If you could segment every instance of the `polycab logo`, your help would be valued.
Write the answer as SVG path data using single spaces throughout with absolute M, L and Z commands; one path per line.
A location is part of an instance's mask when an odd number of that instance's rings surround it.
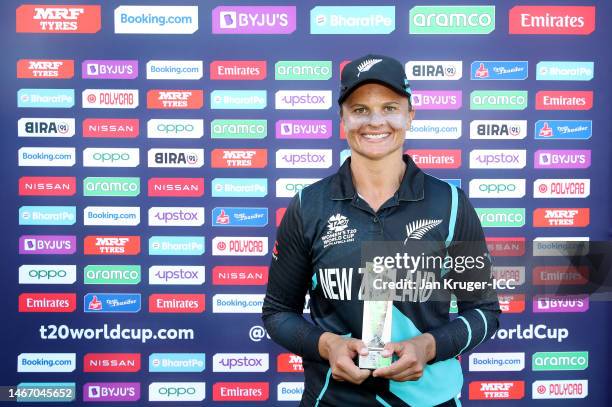
M 588 283 L 589 271 L 588 266 L 538 266 L 533 268 L 533 285 L 582 285 Z
M 227 61 L 222 60 L 218 61 L 213 61 L 210 65 L 210 80 L 262 80 L 266 78 L 267 74 L 266 60 L 257 60 Z
M 198 6 L 131 6 L 121 5 L 114 10 L 114 32 L 117 34 L 194 34 L 198 29 Z
M 83 138 L 136 138 L 139 134 L 139 119 L 128 119 L 108 118 L 102 119 L 92 118 L 88 118 L 83 121 L 82 126 Z
M 536 110 L 588 110 L 592 109 L 593 103 L 593 91 L 574 91 L 564 90 L 562 91 L 538 91 L 536 94 Z
M 19 239 L 19 254 L 33 254 L 37 255 L 58 254 L 74 254 L 76 251 L 76 236 L 72 235 L 22 235 Z
M 149 226 L 191 226 L 195 227 L 204 225 L 204 207 L 151 207 L 148 211 L 148 220 Z
M 491 256 L 510 257 L 514 257 L 523 256 L 525 253 L 525 237 L 486 237 L 486 244 Z
M 411 101 L 413 106 L 421 110 L 457 110 L 461 108 L 462 104 L 462 91 L 446 90 L 420 90 L 412 92 Z
M 495 6 L 462 6 L 418 6 L 411 8 L 409 14 L 410 18 L 409 29 L 409 34 L 488 34 L 495 30 Z
M 212 242 L 213 256 L 265 256 L 268 252 L 268 237 L 230 237 L 226 236 L 220 237 L 214 237 Z
M 490 169 L 494 168 L 511 169 L 523 169 L 526 165 L 526 150 L 472 150 L 470 153 L 470 168 L 477 169 Z
M 586 398 L 588 395 L 588 380 L 537 380 L 532 383 L 532 399 L 573 399 Z
M 88 353 L 84 355 L 83 362 L 83 371 L 86 372 L 138 372 L 141 368 L 141 357 L 140 353 Z
M 275 93 L 275 109 L 280 110 L 327 110 L 331 108 L 332 104 L 332 91 L 324 90 L 280 90 Z
M 303 362 L 302 357 L 291 353 L 282 353 L 277 356 L 277 372 L 289 373 L 294 372 L 303 372 Z
M 500 308 L 502 312 L 507 314 L 512 313 L 521 313 L 525 311 L 525 294 L 499 294 L 498 296 Z
M 215 266 L 213 269 L 213 285 L 263 285 L 267 284 L 268 278 L 268 266 Z
M 276 180 L 276 197 L 290 198 L 303 189 L 308 186 L 320 180 L 320 178 L 280 178 Z
M 536 179 L 534 182 L 533 192 L 534 190 L 534 198 L 587 198 L 590 194 L 590 179 Z
M 494 199 L 499 198 L 521 198 L 525 196 L 526 192 L 526 179 L 472 179 L 469 183 L 469 196 L 472 198 L 490 198 Z
M 585 312 L 589 310 L 589 304 L 590 304 L 588 295 L 584 294 L 574 295 L 556 295 L 553 294 L 549 295 L 535 295 L 533 299 L 533 313 L 566 313 Z
M 275 137 L 278 139 L 329 139 L 332 135 L 332 120 L 278 120 L 275 125 Z
M 149 384 L 149 401 L 201 401 L 205 399 L 205 382 L 154 382 Z
M 519 286 L 525 283 L 525 266 L 493 266 L 491 269 L 493 279 L 495 280 L 495 285 L 500 286 L 504 285 L 507 287 L 514 287 Z
M 269 397 L 269 382 L 218 382 L 213 385 L 213 401 L 266 401 Z
M 146 65 L 146 78 L 153 80 L 198 80 L 202 78 L 204 73 L 203 62 L 195 60 L 191 61 L 156 60 L 149 60 Z
M 459 80 L 462 76 L 462 61 L 410 61 L 405 64 L 405 69 L 408 80 Z
M 19 295 L 18 302 L 19 306 L 17 310 L 21 313 L 30 312 L 70 313 L 76 310 L 76 293 L 23 293 Z
M 71 196 L 76 194 L 76 177 L 21 177 L 19 180 L 19 196 Z
M 83 299 L 83 311 L 86 313 L 138 313 L 141 309 L 141 294 L 135 293 L 87 293 Z
M 332 164 L 332 149 L 280 149 L 276 151 L 276 168 L 330 168 Z
M 211 168 L 265 168 L 267 165 L 267 149 L 214 149 L 211 153 Z
M 205 281 L 205 266 L 151 266 L 149 269 L 149 285 L 202 285 Z
M 149 297 L 149 313 L 203 313 L 205 310 L 205 294 L 151 294 Z
M 264 298 L 264 294 L 215 294 L 212 299 L 213 309 L 213 313 L 232 313 L 243 314 L 248 313 L 261 314 Z
M 269 370 L 269 353 L 218 353 L 213 356 L 213 372 L 223 372 L 227 373 L 244 372 L 265 372 Z
M 527 135 L 527 120 L 475 120 L 470 122 L 470 139 L 497 140 L 509 140 L 524 139 Z
M 524 398 L 525 394 L 525 385 L 524 381 L 475 381 L 469 383 L 469 400 L 518 400 Z
M 534 168 L 541 169 L 582 169 L 589 168 L 591 164 L 591 150 L 536 150 L 534 154 Z
M 28 264 L 19 266 L 19 284 L 72 284 L 76 282 L 76 265 L 26 265 Z
M 590 208 L 536 208 L 533 213 L 533 227 L 587 227 L 590 223 Z
M 17 362 L 17 372 L 30 372 L 35 373 L 39 372 L 68 373 L 76 370 L 76 353 L 22 353 L 18 355 Z
M 296 28 L 296 6 L 218 6 L 212 10 L 212 34 L 290 34 L 294 32 Z
M 133 109 L 139 106 L 139 96 L 138 89 L 85 89 L 82 93 L 82 107 L 87 108 L 125 109 Z
M 87 33 L 92 34 L 101 30 L 101 5 L 21 5 L 16 10 L 16 33 L 44 33 L 48 34 L 63 33 Z
M 73 137 L 75 133 L 75 118 L 22 118 L 18 120 L 18 137 L 64 137 L 66 138 Z
M 150 178 L 148 181 L 148 196 L 157 197 L 201 197 L 204 193 L 204 178 Z
M 204 149 L 183 149 L 173 148 L 165 149 L 153 148 L 148 150 L 148 168 L 201 168 L 204 164 Z
M 395 30 L 395 6 L 317 6 L 310 10 L 310 34 L 389 34 Z
M 17 63 L 17 78 L 24 79 L 71 79 L 74 75 L 74 60 L 47 60 L 21 59 Z
M 213 226 L 226 227 L 265 227 L 268 223 L 268 208 L 226 207 L 215 207 L 212 212 L 212 220 Z
M 138 77 L 138 60 L 84 60 L 82 63 L 82 79 L 134 79 Z
M 515 353 L 473 353 L 469 355 L 469 371 L 476 371 L 480 372 L 487 371 L 522 371 L 525 366 L 525 353 L 521 352 Z
M 83 401 L 88 402 L 118 402 L 122 401 L 126 402 L 137 401 L 140 399 L 140 383 L 136 382 L 106 382 L 104 383 L 97 382 L 93 383 L 85 383 L 83 387 Z
M 84 240 L 84 255 L 136 255 L 140 253 L 140 236 L 86 236 Z
M 471 65 L 471 80 L 525 80 L 528 76 L 528 61 L 474 61 Z
M 535 130 L 534 139 L 577 139 L 581 140 L 590 139 L 592 135 L 592 121 L 588 120 L 540 120 L 535 123 Z
M 436 150 L 422 149 L 418 150 L 414 149 L 410 149 L 405 151 L 414 161 L 419 168 L 426 169 L 453 169 L 461 167 L 461 150 Z
M 162 90 L 152 89 L 147 92 L 147 109 L 201 109 L 204 103 L 202 90 Z
M 184 139 L 197 139 L 203 137 L 204 133 L 204 121 L 201 119 L 150 119 L 147 123 L 147 138 Z
M 406 133 L 406 139 L 427 139 L 450 140 L 460 138 L 462 133 L 462 124 L 461 120 L 412 120 L 410 128 Z M 346 138 L 342 126 L 341 127 L 341 138 Z M 342 162 L 345 161 L 341 159 Z
M 565 35 L 590 35 L 595 29 L 595 6 L 516 6 L 509 10 L 509 34 L 542 34 Z
M 87 148 L 83 150 L 83 167 L 120 167 L 124 168 L 129 167 L 136 167 L 140 164 L 139 152 L 139 148 Z

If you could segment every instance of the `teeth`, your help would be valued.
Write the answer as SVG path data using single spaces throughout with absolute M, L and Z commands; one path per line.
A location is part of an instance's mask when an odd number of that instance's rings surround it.
M 386 137 L 390 135 L 390 133 L 385 133 L 381 134 L 365 134 L 362 136 L 368 139 L 381 139 Z

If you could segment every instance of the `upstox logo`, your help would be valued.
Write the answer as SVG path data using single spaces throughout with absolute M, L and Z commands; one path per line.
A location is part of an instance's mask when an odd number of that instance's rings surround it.
M 525 110 L 528 105 L 528 91 L 509 91 L 479 90 L 477 91 L 473 91 L 470 95 L 470 110 Z
M 83 196 L 106 196 L 129 197 L 134 197 L 140 195 L 140 179 L 136 177 L 88 177 L 83 180 Z
M 275 109 L 280 110 L 327 110 L 331 108 L 332 104 L 332 92 L 328 90 L 280 90 L 275 93 Z
M 216 119 L 211 122 L 210 129 L 210 135 L 211 139 L 264 139 L 267 135 L 267 120 L 248 120 L 226 119 Z
M 589 351 L 577 351 L 575 352 L 537 352 L 532 355 L 532 371 L 554 371 L 577 370 L 585 370 L 589 364 Z
M 316 6 L 310 12 L 310 34 L 389 34 L 395 30 L 395 6 Z
M 409 34 L 488 34 L 495 30 L 495 6 L 415 6 L 410 11 Z

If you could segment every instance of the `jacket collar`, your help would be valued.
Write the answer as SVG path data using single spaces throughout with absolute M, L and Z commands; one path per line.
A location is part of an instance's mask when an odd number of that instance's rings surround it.
M 416 165 L 409 155 L 404 154 L 402 158 L 406 164 L 406 169 L 399 188 L 398 197 L 400 201 L 415 201 L 424 199 L 424 174 Z M 332 178 L 330 196 L 332 200 L 341 200 L 352 199 L 356 196 L 356 191 L 352 180 L 352 176 L 350 168 L 351 157 L 348 157 L 337 172 Z

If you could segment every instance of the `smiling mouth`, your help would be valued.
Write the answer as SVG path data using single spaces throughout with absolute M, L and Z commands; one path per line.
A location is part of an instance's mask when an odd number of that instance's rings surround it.
M 362 134 L 362 138 L 363 137 L 369 140 L 377 140 L 385 138 L 391 135 L 391 133 L 381 133 L 379 134 Z

